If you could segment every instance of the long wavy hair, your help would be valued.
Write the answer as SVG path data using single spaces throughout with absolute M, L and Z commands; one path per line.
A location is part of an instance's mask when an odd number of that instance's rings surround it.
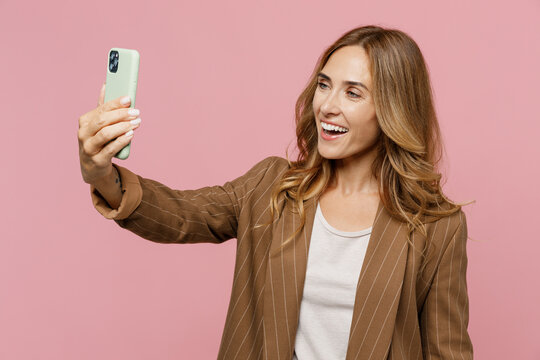
M 307 85 L 297 100 L 295 110 L 298 156 L 296 161 L 291 162 L 287 154 L 289 168 L 277 182 L 272 192 L 270 203 L 271 222 L 280 211 L 278 201 L 281 195 L 285 201 L 293 201 L 293 209 L 301 216 L 300 226 L 280 247 L 292 241 L 305 225 L 306 217 L 303 202 L 313 197 L 319 198 L 335 175 L 333 160 L 324 158 L 318 153 L 318 135 L 312 103 L 318 82 L 317 76 L 335 51 L 346 46 L 361 46 L 369 58 L 372 83 L 372 94 L 378 123 L 381 130 L 377 145 L 377 155 L 371 167 L 373 175 L 377 180 L 381 202 L 392 217 L 407 223 L 408 227 L 407 241 L 415 248 L 411 241 L 411 234 L 416 228 L 427 237 L 425 223 L 439 219 L 459 211 L 464 204 L 454 203 L 443 194 L 441 187 L 441 174 L 437 171 L 443 148 L 439 125 L 433 103 L 432 91 L 428 71 L 422 54 L 415 41 L 402 31 L 374 26 L 364 26 L 350 30 L 329 46 L 319 58 Z

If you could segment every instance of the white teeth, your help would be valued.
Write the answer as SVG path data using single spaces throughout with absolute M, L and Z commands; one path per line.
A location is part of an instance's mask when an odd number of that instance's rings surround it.
M 348 132 L 348 129 L 338 126 L 329 124 L 322 121 L 321 122 L 321 126 L 326 130 L 338 131 L 343 132 Z

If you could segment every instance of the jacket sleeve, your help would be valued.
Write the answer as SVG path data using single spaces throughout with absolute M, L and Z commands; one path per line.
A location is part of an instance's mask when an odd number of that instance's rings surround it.
M 467 263 L 466 247 L 467 235 L 467 226 L 465 214 L 460 209 L 459 214 L 459 224 L 443 254 L 425 301 L 420 317 L 420 322 L 424 359 L 473 359 L 473 346 L 467 330 L 469 319 L 469 304 L 466 277 Z
M 121 166 L 114 164 L 118 171 L 122 182 L 123 197 L 118 209 L 112 209 L 95 188 L 91 186 L 91 195 L 94 206 L 105 218 L 112 219 L 120 226 L 148 240 L 160 243 L 220 243 L 237 236 L 238 218 L 243 205 L 258 186 L 263 183 L 263 179 L 268 170 L 277 162 L 278 157 L 267 157 L 252 167 L 247 173 L 222 185 L 208 186 L 193 190 L 174 190 L 156 181 L 139 176 Z

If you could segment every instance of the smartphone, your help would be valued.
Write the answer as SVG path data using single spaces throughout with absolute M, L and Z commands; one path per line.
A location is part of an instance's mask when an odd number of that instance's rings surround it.
M 140 56 L 137 50 L 120 48 L 111 48 L 108 54 L 108 58 L 106 78 L 106 84 L 104 101 L 106 102 L 121 96 L 129 95 L 131 99 L 130 109 L 135 106 L 135 102 L 138 79 L 139 65 Z M 130 152 L 131 142 L 117 153 L 115 157 L 123 160 L 128 158 Z

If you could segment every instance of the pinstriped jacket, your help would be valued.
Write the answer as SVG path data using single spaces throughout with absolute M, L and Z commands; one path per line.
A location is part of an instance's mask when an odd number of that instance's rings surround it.
M 269 203 L 272 186 L 289 165 L 284 158 L 272 156 L 259 162 L 243 175 L 220 186 L 209 186 L 194 190 L 174 190 L 158 182 L 137 175 L 115 164 L 122 180 L 123 199 L 118 209 L 112 209 L 92 185 L 90 190 L 94 206 L 102 215 L 143 238 L 160 243 L 220 243 L 233 238 L 238 240 L 231 298 L 217 359 L 292 359 L 303 291 L 311 233 L 316 209 L 316 199 L 305 201 L 306 223 L 302 232 L 285 248 L 278 250 L 279 245 L 295 230 L 300 222 L 299 214 L 293 211 L 291 202 L 279 197 L 280 217 L 270 225 L 259 227 L 253 225 L 266 223 L 270 220 Z M 346 360 L 361 359 L 473 359 L 473 347 L 468 333 L 469 309 L 466 278 L 467 260 L 466 250 L 467 230 L 465 214 L 461 211 L 445 218 L 427 223 L 427 237 L 415 232 L 411 239 L 417 249 L 423 249 L 427 240 L 426 259 L 422 258 L 407 242 L 407 225 L 389 216 L 381 202 L 378 208 L 367 250 L 358 281 L 348 344 Z

